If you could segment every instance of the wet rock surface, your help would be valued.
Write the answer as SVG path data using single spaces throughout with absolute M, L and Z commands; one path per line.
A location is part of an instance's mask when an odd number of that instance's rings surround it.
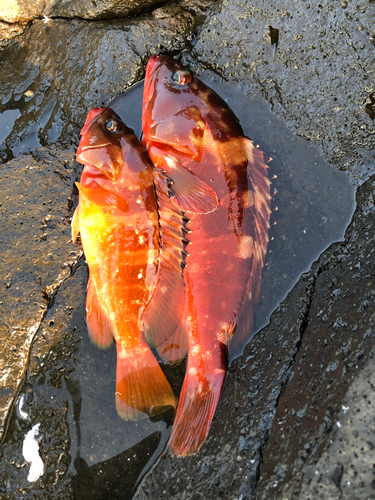
M 52 0 L 38 0 L 31 2 L 24 0 L 18 0 L 6 3 L 1 1 L 0 20 L 10 23 L 29 21 L 35 18 L 47 17 L 52 18 L 60 17 L 71 18 L 97 19 L 133 16 L 154 9 L 159 5 L 166 2 L 166 0 L 128 0 L 124 2 L 117 0 L 103 1 L 105 0 L 77 0 L 79 1 L 65 0 L 60 1 Z
M 375 6 L 369 1 L 331 3 L 283 2 L 216 1 L 184 2 L 155 9 L 136 19 L 120 19 L 119 4 L 59 2 L 57 17 L 86 17 L 91 20 L 71 19 L 33 20 L 29 25 L 12 23 L 52 13 L 35 1 L 29 18 L 9 17 L 1 25 L 5 47 L 0 51 L 0 139 L 1 170 L 0 207 L 3 217 L 0 272 L 2 286 L 0 335 L 2 344 L 0 418 L 2 437 L 9 424 L 0 459 L 0 498 L 132 498 L 233 499 L 268 498 L 372 498 L 372 465 L 375 461 L 371 431 L 373 427 L 374 279 L 374 125 L 372 113 L 374 85 L 373 19 Z M 186 48 L 181 60 L 199 74 L 208 69 L 245 90 L 250 97 L 262 95 L 293 132 L 320 145 L 327 160 L 358 184 L 356 212 L 343 241 L 330 246 L 303 276 L 273 314 L 269 325 L 255 336 L 242 355 L 231 366 L 209 437 L 197 456 L 176 460 L 164 454 L 139 487 L 138 482 L 165 447 L 170 429 L 168 422 L 155 422 L 147 431 L 133 428 L 144 440 L 136 445 L 120 426 L 103 425 L 97 448 L 91 451 L 84 448 L 84 433 L 100 430 L 100 419 L 84 424 L 84 412 L 95 414 L 93 403 L 85 409 L 81 395 L 92 386 L 92 399 L 109 405 L 104 393 L 111 393 L 112 372 L 108 373 L 108 386 L 99 384 L 101 361 L 94 368 L 83 320 L 87 276 L 79 245 L 71 245 L 69 223 L 76 200 L 73 186 L 81 167 L 73 160 L 79 130 L 90 107 L 104 104 L 142 78 L 146 61 L 155 52 L 174 54 Z M 37 422 L 41 423 L 40 453 L 47 472 L 34 484 L 27 481 L 29 466 L 22 456 L 24 434 Z M 136 13 L 152 4 L 147 2 L 121 2 Z M 9 420 L 21 388 L 25 398 Z M 96 457 L 106 439 L 111 454 Z M 124 442 L 120 452 L 118 435 Z
M 0 266 L 1 284 L 1 319 L 0 336 L 2 348 L 0 416 L 0 433 L 2 439 L 12 403 L 19 391 L 28 362 L 29 350 L 35 334 L 43 319 L 49 304 L 61 283 L 71 272 L 71 267 L 81 253 L 81 249 L 72 247 L 70 240 L 70 222 L 74 181 L 78 175 L 73 149 L 61 151 L 55 149 L 41 149 L 12 161 L 3 166 L 0 179 L 2 227 L 0 245 L 2 258 Z
M 364 104 L 374 89 L 372 70 L 374 62 L 373 27 L 374 5 L 367 1 L 322 2 L 318 4 L 310 2 L 288 0 L 281 3 L 274 0 L 251 3 L 240 0 L 224 0 L 215 5 L 212 13 L 201 28 L 192 52 L 193 58 L 186 57 L 193 66 L 196 59 L 203 66 L 213 69 L 226 79 L 245 86 L 250 96 L 260 93 L 272 104 L 272 110 L 283 117 L 288 125 L 296 134 L 320 144 L 327 160 L 334 163 L 339 169 L 349 170 L 355 178 L 364 179 L 374 172 L 373 147 L 374 124 L 367 114 Z

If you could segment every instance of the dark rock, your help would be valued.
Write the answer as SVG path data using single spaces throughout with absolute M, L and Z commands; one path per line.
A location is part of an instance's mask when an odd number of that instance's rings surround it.
M 318 264 L 311 271 L 317 275 L 314 287 L 314 295 L 308 315 L 308 323 L 285 391 L 279 400 L 271 433 L 263 454 L 264 465 L 262 470 L 257 492 L 259 498 L 272 498 L 276 491 L 286 498 L 300 498 L 300 484 L 306 466 L 316 461 L 331 439 L 340 409 L 350 385 L 366 362 L 371 351 L 375 346 L 375 339 L 373 330 L 375 317 L 374 310 L 375 288 L 373 277 L 375 259 L 373 237 L 375 230 L 374 209 L 371 214 L 364 214 L 363 207 L 374 206 L 374 176 L 359 189 L 357 196 L 358 208 L 348 229 L 344 243 L 331 246 L 321 257 Z M 282 464 L 285 474 L 282 479 L 275 481 L 275 470 Z M 340 301 L 332 296 L 332 289 L 341 289 Z M 302 415 L 298 416 L 299 408 L 306 408 Z M 361 265 L 359 270 L 355 265 L 358 261 Z M 347 256 L 338 261 L 337 256 Z M 308 453 L 305 447 L 308 442 L 309 448 Z
M 195 18 L 187 9 L 158 9 L 142 20 L 116 20 L 111 23 L 55 20 L 49 22 L 37 21 L 22 35 L 11 41 L 0 53 L 0 112 L 12 112 L 12 121 L 8 120 L 0 151 L 3 161 L 35 148 L 62 140 L 66 143 L 76 140 L 89 108 L 107 103 L 109 99 L 124 91 L 143 76 L 145 63 L 150 55 L 159 50 L 178 51 L 183 49 L 187 40 L 193 35 L 195 28 Z

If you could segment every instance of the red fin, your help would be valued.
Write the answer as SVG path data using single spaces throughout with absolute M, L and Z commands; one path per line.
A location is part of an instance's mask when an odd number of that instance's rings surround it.
M 176 407 L 176 400 L 171 387 L 155 357 L 146 342 L 142 341 L 135 347 L 127 349 L 117 343 L 117 363 L 116 408 L 119 416 L 125 420 L 136 420 L 150 416 L 156 415 L 171 407 Z
M 246 210 L 250 210 L 254 221 L 250 235 L 251 237 L 251 264 L 249 278 L 245 292 L 242 308 L 243 313 L 242 322 L 242 328 L 237 330 L 234 336 L 229 343 L 229 348 L 231 355 L 234 351 L 238 355 L 250 338 L 253 326 L 253 309 L 259 298 L 262 271 L 264 264 L 269 238 L 268 234 L 270 225 L 271 203 L 270 183 L 267 173 L 267 167 L 265 163 L 263 152 L 254 146 L 252 142 L 248 139 L 244 138 L 244 142 L 245 150 L 248 161 L 248 173 L 249 183 L 252 187 L 251 191 L 247 197 L 247 205 Z M 240 249 L 245 257 L 249 251 L 243 244 Z M 244 234 L 241 238 L 246 242 L 249 235 Z
M 225 370 L 218 370 L 217 374 L 210 374 L 209 379 L 199 374 L 193 374 L 189 373 L 189 362 L 187 371 L 181 393 L 177 412 L 169 442 L 169 451 L 172 456 L 185 456 L 197 453 L 207 437 L 211 424 L 220 396 L 225 377 Z
M 112 328 L 109 320 L 101 305 L 99 303 L 94 280 L 90 277 L 87 289 L 86 308 L 86 320 L 89 336 L 92 342 L 98 347 L 102 349 L 108 348 L 113 343 L 113 337 Z
M 84 186 L 78 182 L 75 183 L 81 195 L 83 195 L 87 200 L 96 205 L 104 207 L 111 206 L 115 205 L 120 211 L 127 212 L 129 209 L 129 205 L 126 200 L 114 193 L 102 187 L 93 180 L 88 186 Z
M 80 230 L 79 229 L 79 225 L 78 206 L 77 208 L 74 212 L 71 223 L 71 228 L 72 242 L 75 243 Z
M 166 173 L 164 189 L 170 196 L 171 200 L 180 210 L 191 213 L 198 214 L 204 214 L 212 212 L 220 205 L 215 190 L 197 176 L 177 162 L 177 160 L 167 155 L 165 157 L 166 166 L 165 164 Z
M 146 339 L 149 344 L 156 348 L 163 361 L 170 363 L 175 363 L 183 359 L 187 352 L 187 331 L 185 318 L 186 300 L 186 290 L 183 270 L 187 254 L 185 248 L 189 243 L 185 236 L 187 231 L 184 226 L 183 216 L 169 201 L 167 194 L 162 189 L 163 177 L 161 173 L 155 171 L 154 179 L 157 193 L 162 240 L 161 251 L 161 261 L 159 271 L 158 283 L 153 296 L 150 301 L 149 306 L 143 317 L 145 334 Z

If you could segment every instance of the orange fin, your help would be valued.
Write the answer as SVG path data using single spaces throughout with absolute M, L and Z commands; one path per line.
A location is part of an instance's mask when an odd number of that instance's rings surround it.
M 175 408 L 176 404 L 176 400 L 171 387 L 155 357 L 144 340 L 138 343 L 135 347 L 126 349 L 117 343 L 117 359 L 116 408 L 119 416 L 125 420 L 136 420 L 159 414 L 171 407 Z
M 242 303 L 242 324 L 241 328 L 237 328 L 236 332 L 228 345 L 231 356 L 240 354 L 251 336 L 253 327 L 253 310 L 255 305 L 259 299 L 262 271 L 264 264 L 269 238 L 268 234 L 270 226 L 271 204 L 270 182 L 268 176 L 264 156 L 262 151 L 254 146 L 252 142 L 248 139 L 244 138 L 245 151 L 248 161 L 248 173 L 249 185 L 252 186 L 246 209 L 251 211 L 254 223 L 252 224 L 252 228 L 248 235 L 244 234 L 239 238 L 246 242 L 246 236 L 251 236 L 252 246 L 251 264 L 249 277 Z M 241 248 L 244 254 L 247 254 L 246 248 Z
M 79 226 L 79 221 L 78 210 L 78 206 L 74 212 L 71 223 L 71 228 L 72 242 L 75 243 L 78 235 L 80 231 Z
M 129 209 L 129 205 L 126 200 L 114 193 L 102 187 L 93 180 L 88 186 L 84 186 L 78 182 L 75 183 L 81 195 L 82 195 L 89 201 L 94 204 L 99 206 L 106 207 L 115 205 L 120 211 L 127 212 Z
M 188 363 L 187 371 L 185 377 L 180 397 L 179 403 L 168 446 L 171 455 L 180 457 L 194 454 L 198 452 L 207 437 L 211 424 L 220 396 L 225 377 L 225 370 L 218 370 L 217 374 L 211 374 L 209 378 L 199 373 L 191 374 Z
M 180 361 L 186 356 L 188 343 L 187 338 L 186 316 L 185 312 L 186 306 L 186 289 L 184 275 L 185 260 L 188 254 L 185 249 L 190 242 L 185 238 L 187 231 L 182 213 L 170 203 L 168 196 L 163 190 L 163 184 L 165 180 L 161 173 L 155 169 L 154 179 L 156 188 L 159 212 L 159 220 L 162 238 L 159 274 L 158 281 L 154 294 L 150 301 L 149 306 L 143 317 L 144 324 L 145 338 L 150 345 L 156 348 L 158 353 L 164 362 L 173 363 Z
M 113 340 L 112 326 L 107 316 L 102 307 L 99 303 L 94 280 L 90 277 L 87 289 L 86 308 L 86 320 L 89 336 L 92 342 L 98 347 L 102 349 L 106 349 L 112 344 Z
M 168 194 L 172 201 L 181 211 L 197 214 L 206 214 L 215 210 L 219 205 L 218 197 L 214 189 L 190 171 L 182 166 L 175 158 L 165 155 L 165 169 L 166 169 L 164 189 Z

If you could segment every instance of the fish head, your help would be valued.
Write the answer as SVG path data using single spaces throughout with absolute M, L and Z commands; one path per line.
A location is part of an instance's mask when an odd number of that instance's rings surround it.
M 197 158 L 200 154 L 202 146 L 205 124 L 201 114 L 205 104 L 201 97 L 202 86 L 205 87 L 203 83 L 193 76 L 182 64 L 170 57 L 156 54 L 149 59 L 146 69 L 142 117 L 144 135 L 146 140 L 165 144 L 190 157 Z
M 123 150 L 128 141 L 129 135 L 133 135 L 120 118 L 113 110 L 107 107 L 94 108 L 89 111 L 85 124 L 81 131 L 81 139 L 77 150 L 76 157 L 78 162 L 100 170 L 109 179 L 114 180 L 118 177 L 123 163 Z

